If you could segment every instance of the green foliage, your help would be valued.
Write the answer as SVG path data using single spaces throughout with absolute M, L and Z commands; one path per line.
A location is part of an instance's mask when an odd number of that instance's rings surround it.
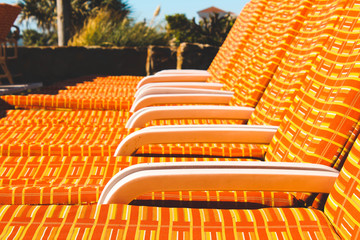
M 221 46 L 227 35 L 234 23 L 235 19 L 228 15 L 221 17 L 220 18 L 218 14 L 212 15 L 208 19 L 202 20 L 197 24 L 194 19 L 190 20 L 186 18 L 185 14 L 176 14 L 174 15 L 166 16 L 167 26 L 167 32 L 170 37 L 174 39 L 177 45 L 183 42 L 199 43 L 203 43 L 212 45 L 217 46 Z
M 168 40 L 165 35 L 167 35 L 156 28 L 147 27 L 146 23 L 142 22 L 135 23 L 129 20 L 124 20 L 119 27 L 110 38 L 110 40 L 114 45 L 119 46 L 140 46 L 157 45 L 161 45 L 163 46 L 168 45 Z
M 22 7 L 22 11 L 20 17 L 20 21 L 28 20 L 31 19 L 35 19 L 37 23 L 38 27 L 42 28 L 42 29 L 50 32 L 50 31 L 54 29 L 56 18 L 56 10 L 55 12 L 56 4 L 56 0 L 22 0 L 17 4 Z
M 162 45 L 167 45 L 167 39 L 164 32 L 163 34 L 158 28 L 148 27 L 144 22 L 134 23 L 134 21 L 130 19 L 118 17 L 108 10 L 100 10 L 96 16 L 89 18 L 84 26 L 72 39 L 69 43 L 69 45 L 76 46 L 135 46 Z
M 144 21 L 136 23 L 127 17 L 131 10 L 126 0 L 71 0 L 71 24 L 70 35 L 72 39 L 70 44 L 76 46 L 96 45 L 107 46 L 135 46 L 158 45 L 168 45 L 170 39 L 174 39 L 176 46 L 182 42 L 203 43 L 220 46 L 226 37 L 235 20 L 228 16 L 220 17 L 216 15 L 201 21 L 197 24 L 194 19 L 190 20 L 183 14 L 177 14 L 170 16 L 166 16 L 167 25 L 166 32 L 158 25 L 153 27 L 153 18 L 148 26 Z M 39 36 L 42 34 L 31 29 L 24 33 L 24 44 L 36 46 L 43 45 L 52 45 L 56 43 L 54 31 L 56 33 L 56 0 L 20 0 L 19 4 L 23 9 L 20 20 L 35 19 L 38 25 L 42 30 L 44 36 Z
M 124 0 L 94 0 L 90 1 L 80 0 L 72 0 L 71 4 L 72 10 L 72 23 L 75 30 L 78 31 L 82 28 L 88 17 L 96 16 L 101 9 L 104 9 L 112 12 L 113 16 L 116 16 L 117 19 L 124 19 L 131 12 L 130 8 Z
M 176 39 L 176 43 L 177 45 L 181 43 L 182 42 L 194 42 L 195 40 L 195 33 L 191 31 L 192 26 L 193 22 L 186 18 L 185 14 L 177 14 L 173 15 L 167 15 L 165 18 L 167 22 L 167 31 L 168 35 L 175 39 Z
M 50 46 L 57 45 L 57 37 L 56 33 L 51 32 L 49 33 L 40 33 L 35 30 L 31 29 L 27 30 L 24 30 L 23 33 L 23 37 L 22 35 L 23 41 L 25 46 Z
M 122 0 L 71 0 L 71 23 L 72 27 L 71 32 L 72 34 L 76 32 L 76 30 L 81 29 L 84 23 L 89 16 L 95 16 L 100 9 L 109 9 L 119 16 L 123 18 L 129 14 L 131 10 L 126 1 Z M 44 31 L 50 32 L 56 29 L 56 0 L 20 0 L 19 5 L 23 8 L 20 18 L 21 21 L 25 20 L 34 19 L 36 20 L 38 26 Z

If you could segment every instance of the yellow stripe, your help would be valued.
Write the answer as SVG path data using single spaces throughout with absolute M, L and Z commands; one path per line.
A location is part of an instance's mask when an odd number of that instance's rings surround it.
M 26 234 L 27 234 L 27 230 L 32 226 L 30 225 L 34 222 L 37 212 L 37 211 L 40 207 L 41 206 L 37 206 L 33 207 L 29 207 L 29 211 L 27 212 L 31 212 L 31 219 L 26 226 L 23 231 L 23 234 L 21 234 L 21 238 L 25 238 Z M 25 208 L 27 207 L 26 205 Z
M 303 219 L 302 215 L 299 212 L 296 208 L 290 208 L 290 210 L 293 214 L 295 216 L 294 218 L 296 222 L 298 231 L 300 236 L 301 236 L 301 239 L 305 239 L 304 233 L 299 226 L 301 226 L 300 221 L 304 220 Z

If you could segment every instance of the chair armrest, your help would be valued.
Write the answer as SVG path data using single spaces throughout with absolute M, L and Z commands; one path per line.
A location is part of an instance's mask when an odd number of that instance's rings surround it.
M 165 104 L 217 104 L 228 105 L 233 95 L 223 94 L 156 94 L 154 95 L 147 96 L 133 102 L 130 112 L 135 112 L 142 108 L 147 107 L 154 105 Z
M 154 126 L 145 128 L 128 135 L 127 137 L 123 139 L 116 149 L 115 156 L 129 156 L 136 152 L 138 148 L 144 145 L 151 144 L 180 143 L 234 143 L 269 144 L 275 133 L 278 127 L 270 126 L 248 125 L 186 125 L 182 126 Z
M 211 75 L 207 70 L 189 69 L 165 69 L 167 70 L 162 70 L 156 73 L 155 74 L 155 75 L 159 75 L 178 74 L 203 74 L 209 76 L 207 77 L 211 77 Z
M 125 127 L 128 128 L 143 128 L 147 122 L 154 120 L 167 119 L 249 119 L 255 108 L 248 107 L 218 106 L 207 106 L 201 105 L 199 106 L 172 106 L 150 107 L 144 108 L 137 111 L 129 118 Z
M 171 87 L 153 87 L 144 90 L 139 94 L 136 96 L 136 100 L 139 100 L 144 97 L 147 96 L 159 94 L 220 94 L 231 95 L 231 96 L 235 93 L 231 91 L 218 90 L 206 89 L 191 88 Z
M 232 191 L 236 190 L 251 191 L 279 191 L 329 193 L 339 173 L 337 170 L 327 166 L 316 164 L 296 163 L 274 162 L 185 162 L 177 163 L 173 162 L 171 163 L 159 163 L 139 164 L 126 168 L 115 175 L 107 184 L 101 194 L 98 204 L 107 204 L 116 203 L 127 204 L 137 197 L 145 193 L 157 191 L 192 191 L 211 190 Z
M 158 82 L 206 82 L 209 78 L 208 76 L 199 74 L 177 74 L 169 75 L 171 74 L 165 75 L 166 74 L 162 75 L 153 75 L 145 77 L 138 83 L 137 88 L 139 88 L 144 85 L 149 83 Z
M 197 82 L 167 82 L 163 83 L 149 83 L 141 87 L 136 91 L 135 96 L 136 97 L 143 91 L 146 89 L 152 88 L 155 87 L 170 87 L 189 88 L 207 89 L 220 90 L 223 86 L 223 84 L 219 83 L 198 82 Z

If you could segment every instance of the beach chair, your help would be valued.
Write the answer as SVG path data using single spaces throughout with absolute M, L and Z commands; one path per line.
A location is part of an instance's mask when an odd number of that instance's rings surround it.
M 19 239 L 28 236 L 45 239 L 64 238 L 108 238 L 138 239 L 163 238 L 193 239 L 208 238 L 237 239 L 270 239 L 279 238 L 304 239 L 308 238 L 325 239 L 356 239 L 360 233 L 359 228 L 360 215 L 358 197 L 360 166 L 360 141 L 358 140 L 353 147 L 340 173 L 334 172 L 330 169 L 317 168 L 314 164 L 306 167 L 302 164 L 296 164 L 286 171 L 293 173 L 279 177 L 276 166 L 272 172 L 265 168 L 266 179 L 257 171 L 253 171 L 262 177 L 255 178 L 245 172 L 234 171 L 234 178 L 240 178 L 246 182 L 242 183 L 238 181 L 233 188 L 251 188 L 255 186 L 261 190 L 269 188 L 274 189 L 286 189 L 292 191 L 303 189 L 317 191 L 330 192 L 324 211 L 312 208 L 273 208 L 251 209 L 181 208 L 135 206 L 120 204 L 88 205 L 0 205 L 0 236 L 4 238 Z M 287 184 L 288 179 L 296 180 L 295 173 L 299 179 L 309 179 L 309 176 L 320 181 L 304 181 L 295 185 Z M 211 169 L 216 176 L 221 175 L 221 169 Z M 159 173 L 161 169 L 156 170 L 149 167 L 148 172 Z M 192 175 L 187 169 L 185 175 Z M 138 189 L 136 185 L 133 189 Z
M 14 84 L 13 77 L 7 65 L 7 62 L 12 59 L 17 59 L 17 40 L 16 36 L 8 37 L 9 34 L 12 27 L 15 27 L 13 24 L 21 10 L 20 6 L 15 5 L 11 5 L 3 3 L 0 3 L 0 65 L 3 72 L 0 76 L 0 78 L 7 78 L 10 84 Z M 11 43 L 14 47 L 14 54 L 11 56 L 8 55 L 7 50 L 7 45 Z M 19 30 L 17 26 L 15 32 L 19 38 Z

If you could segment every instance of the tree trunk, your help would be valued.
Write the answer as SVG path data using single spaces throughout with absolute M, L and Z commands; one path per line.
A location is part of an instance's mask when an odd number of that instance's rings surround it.
M 71 13 L 70 0 L 57 0 L 57 13 L 58 33 L 58 45 L 61 46 L 66 46 L 70 36 L 70 19 Z

